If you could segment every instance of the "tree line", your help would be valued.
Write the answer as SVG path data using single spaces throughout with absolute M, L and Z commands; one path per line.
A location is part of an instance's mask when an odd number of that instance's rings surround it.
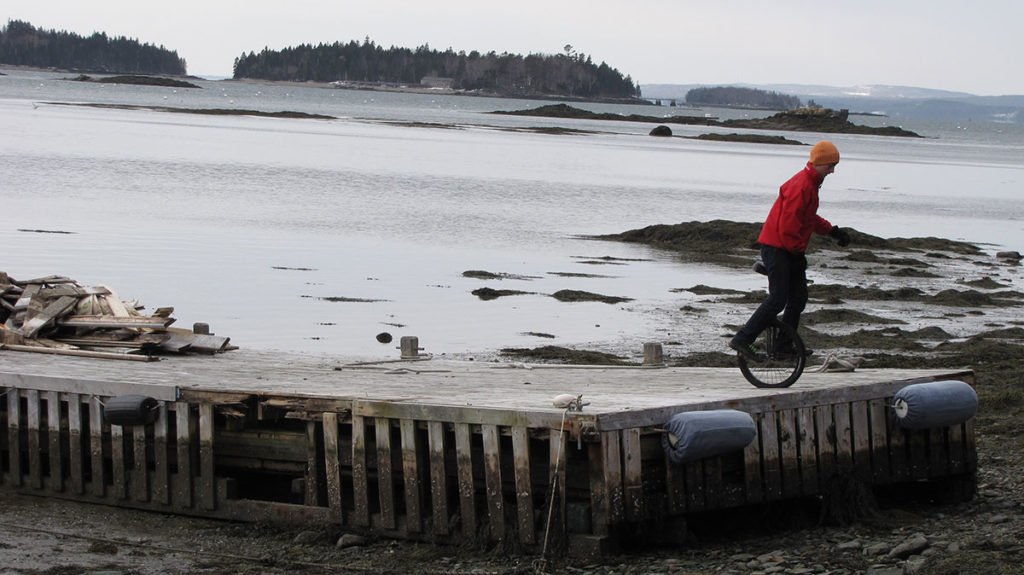
M 735 87 L 703 87 L 689 90 L 686 95 L 687 104 L 745 107 L 775 110 L 793 110 L 802 107 L 800 99 L 796 97 L 758 89 Z
M 12 19 L 0 32 L 0 63 L 11 65 L 89 72 L 182 75 L 186 75 L 186 62 L 174 51 L 122 37 L 108 37 L 105 33 L 97 32 L 88 37 L 63 31 L 37 29 L 27 22 Z
M 262 52 L 245 54 L 235 59 L 233 75 L 234 79 L 257 79 L 281 81 L 345 82 L 404 85 L 418 85 L 426 77 L 442 78 L 452 89 L 490 92 L 506 95 L 528 96 L 553 94 L 583 98 L 634 98 L 640 95 L 639 85 L 605 63 L 594 64 L 589 56 L 576 52 L 566 45 L 564 54 L 549 55 L 531 54 L 526 56 L 504 53 L 456 52 L 449 48 L 444 51 L 432 50 L 428 44 L 414 49 L 399 47 L 384 48 L 366 38 L 362 43 L 356 42 L 311 45 L 305 44 L 276 51 L 265 48 Z

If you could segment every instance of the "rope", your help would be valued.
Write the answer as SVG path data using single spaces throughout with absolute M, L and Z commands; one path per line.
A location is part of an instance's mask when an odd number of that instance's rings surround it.
M 571 405 L 563 410 L 558 441 L 558 446 L 556 452 L 556 458 L 554 471 L 552 479 L 551 492 L 549 500 L 549 508 L 545 528 L 541 557 L 534 565 L 535 573 L 542 573 L 547 561 L 547 550 L 553 513 L 555 496 L 558 486 L 559 471 L 561 460 L 561 454 L 565 429 L 565 419 L 568 412 L 572 407 Z

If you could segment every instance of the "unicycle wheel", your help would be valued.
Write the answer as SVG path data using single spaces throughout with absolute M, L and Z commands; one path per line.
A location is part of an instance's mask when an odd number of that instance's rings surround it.
M 805 347 L 803 341 L 792 327 L 776 319 L 756 339 L 754 343 L 761 352 L 757 360 L 747 359 L 741 355 L 737 356 L 740 370 L 747 381 L 759 388 L 781 388 L 788 387 L 796 382 L 803 372 L 806 362 Z

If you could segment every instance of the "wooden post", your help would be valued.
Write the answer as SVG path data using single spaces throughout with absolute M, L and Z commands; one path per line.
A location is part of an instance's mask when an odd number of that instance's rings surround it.
M 61 443 L 61 406 L 59 392 L 49 390 L 46 394 L 47 410 L 47 433 L 49 456 L 49 485 L 51 490 L 58 493 L 63 491 L 63 465 Z
M 146 425 L 137 425 L 132 427 L 133 433 L 133 462 L 134 464 L 132 472 L 132 499 L 141 502 L 146 502 L 150 500 L 149 491 L 149 480 L 146 447 Z
M 642 365 L 652 367 L 664 366 L 663 347 L 661 343 L 651 342 L 643 343 L 643 360 Z
M 92 396 L 89 407 L 89 436 L 91 463 L 91 493 L 94 497 L 101 498 L 105 497 L 106 491 L 105 485 L 106 481 L 104 466 L 103 433 L 105 425 L 102 418 L 102 405 L 99 397 Z
M 536 536 L 534 518 L 534 507 L 531 477 L 528 429 L 524 426 L 512 427 L 513 452 L 519 536 L 520 541 L 525 544 L 532 544 L 536 542 Z
M 200 470 L 198 486 L 198 499 L 201 509 L 212 512 L 216 507 L 216 489 L 214 455 L 214 420 L 213 405 L 203 402 L 199 407 L 199 442 Z
M 354 511 L 353 516 L 355 524 L 361 526 L 370 526 L 368 484 L 366 454 L 366 439 L 365 435 L 366 429 L 365 420 L 363 416 L 353 414 L 352 419 L 352 474 L 354 498 Z
M 168 458 L 168 448 L 169 414 L 167 402 L 160 401 L 157 418 L 153 424 L 154 434 L 153 444 L 154 448 L 154 474 L 152 482 L 152 501 L 165 505 L 170 504 L 170 468 Z
M 27 422 L 29 469 L 29 487 L 36 489 L 42 489 L 41 460 L 41 445 L 40 437 L 41 431 L 40 396 L 38 390 L 31 389 L 27 390 Z
M 640 521 L 644 516 L 644 502 L 642 468 L 641 462 L 642 458 L 641 439 L 639 427 L 622 430 L 622 444 L 624 475 L 625 518 L 629 521 Z
M 428 426 L 428 434 L 430 469 L 431 500 L 433 513 L 433 527 L 434 535 L 446 535 L 450 532 L 447 493 L 447 478 L 445 460 L 444 424 L 439 421 L 429 421 Z
M 190 404 L 182 402 L 175 402 L 176 424 L 176 449 L 177 471 L 175 479 L 175 493 L 174 500 L 177 506 L 184 508 L 190 508 L 194 507 L 193 494 L 192 450 L 191 443 L 192 434 L 191 429 Z
M 386 529 L 395 529 L 397 525 L 396 520 L 396 512 L 394 500 L 394 489 L 392 467 L 392 455 L 390 419 L 378 416 L 375 420 L 376 457 L 378 492 L 380 510 L 381 526 Z
M 127 499 L 127 472 L 125 459 L 124 438 L 124 426 L 111 424 L 110 429 L 113 490 L 113 494 L 116 499 Z
M 22 431 L 21 425 L 20 390 L 16 388 L 8 388 L 7 395 L 7 401 L 9 464 L 9 471 L 7 484 L 17 487 L 23 486 L 23 472 L 21 468 L 21 460 L 22 456 L 20 439 Z
M 407 529 L 414 534 L 422 531 L 421 505 L 420 499 L 421 483 L 418 473 L 418 454 L 416 440 L 416 421 L 409 419 L 401 419 L 400 425 L 403 477 L 405 496 L 406 518 Z
M 328 504 L 332 512 L 333 520 L 339 523 L 344 522 L 339 445 L 338 413 L 333 412 L 325 412 L 322 416 L 324 445 L 326 484 L 328 500 Z
M 418 337 L 412 336 L 403 336 L 400 340 L 401 359 L 413 359 L 418 358 L 420 349 L 418 341 Z
M 76 393 L 69 393 L 68 398 L 68 410 L 69 476 L 72 492 L 76 495 L 84 494 L 84 476 L 82 432 L 83 424 L 82 397 Z
M 474 478 L 473 474 L 471 433 L 469 423 L 455 423 L 455 430 L 460 509 L 463 536 L 475 540 L 477 533 L 477 522 Z
M 485 475 L 485 481 L 491 532 L 491 540 L 501 542 L 505 540 L 504 502 L 503 498 L 502 479 L 500 464 L 500 437 L 497 425 L 483 425 L 482 429 L 484 453 Z

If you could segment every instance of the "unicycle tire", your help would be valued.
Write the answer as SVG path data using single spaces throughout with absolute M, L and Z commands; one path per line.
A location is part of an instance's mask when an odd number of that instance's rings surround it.
M 737 355 L 740 370 L 747 381 L 758 388 L 788 388 L 800 378 L 806 364 L 805 345 L 794 328 L 776 319 L 755 339 L 754 345 L 761 351 L 761 357 L 756 360 L 748 359 L 741 355 Z M 792 347 L 784 351 L 778 345 L 787 341 L 792 341 Z

